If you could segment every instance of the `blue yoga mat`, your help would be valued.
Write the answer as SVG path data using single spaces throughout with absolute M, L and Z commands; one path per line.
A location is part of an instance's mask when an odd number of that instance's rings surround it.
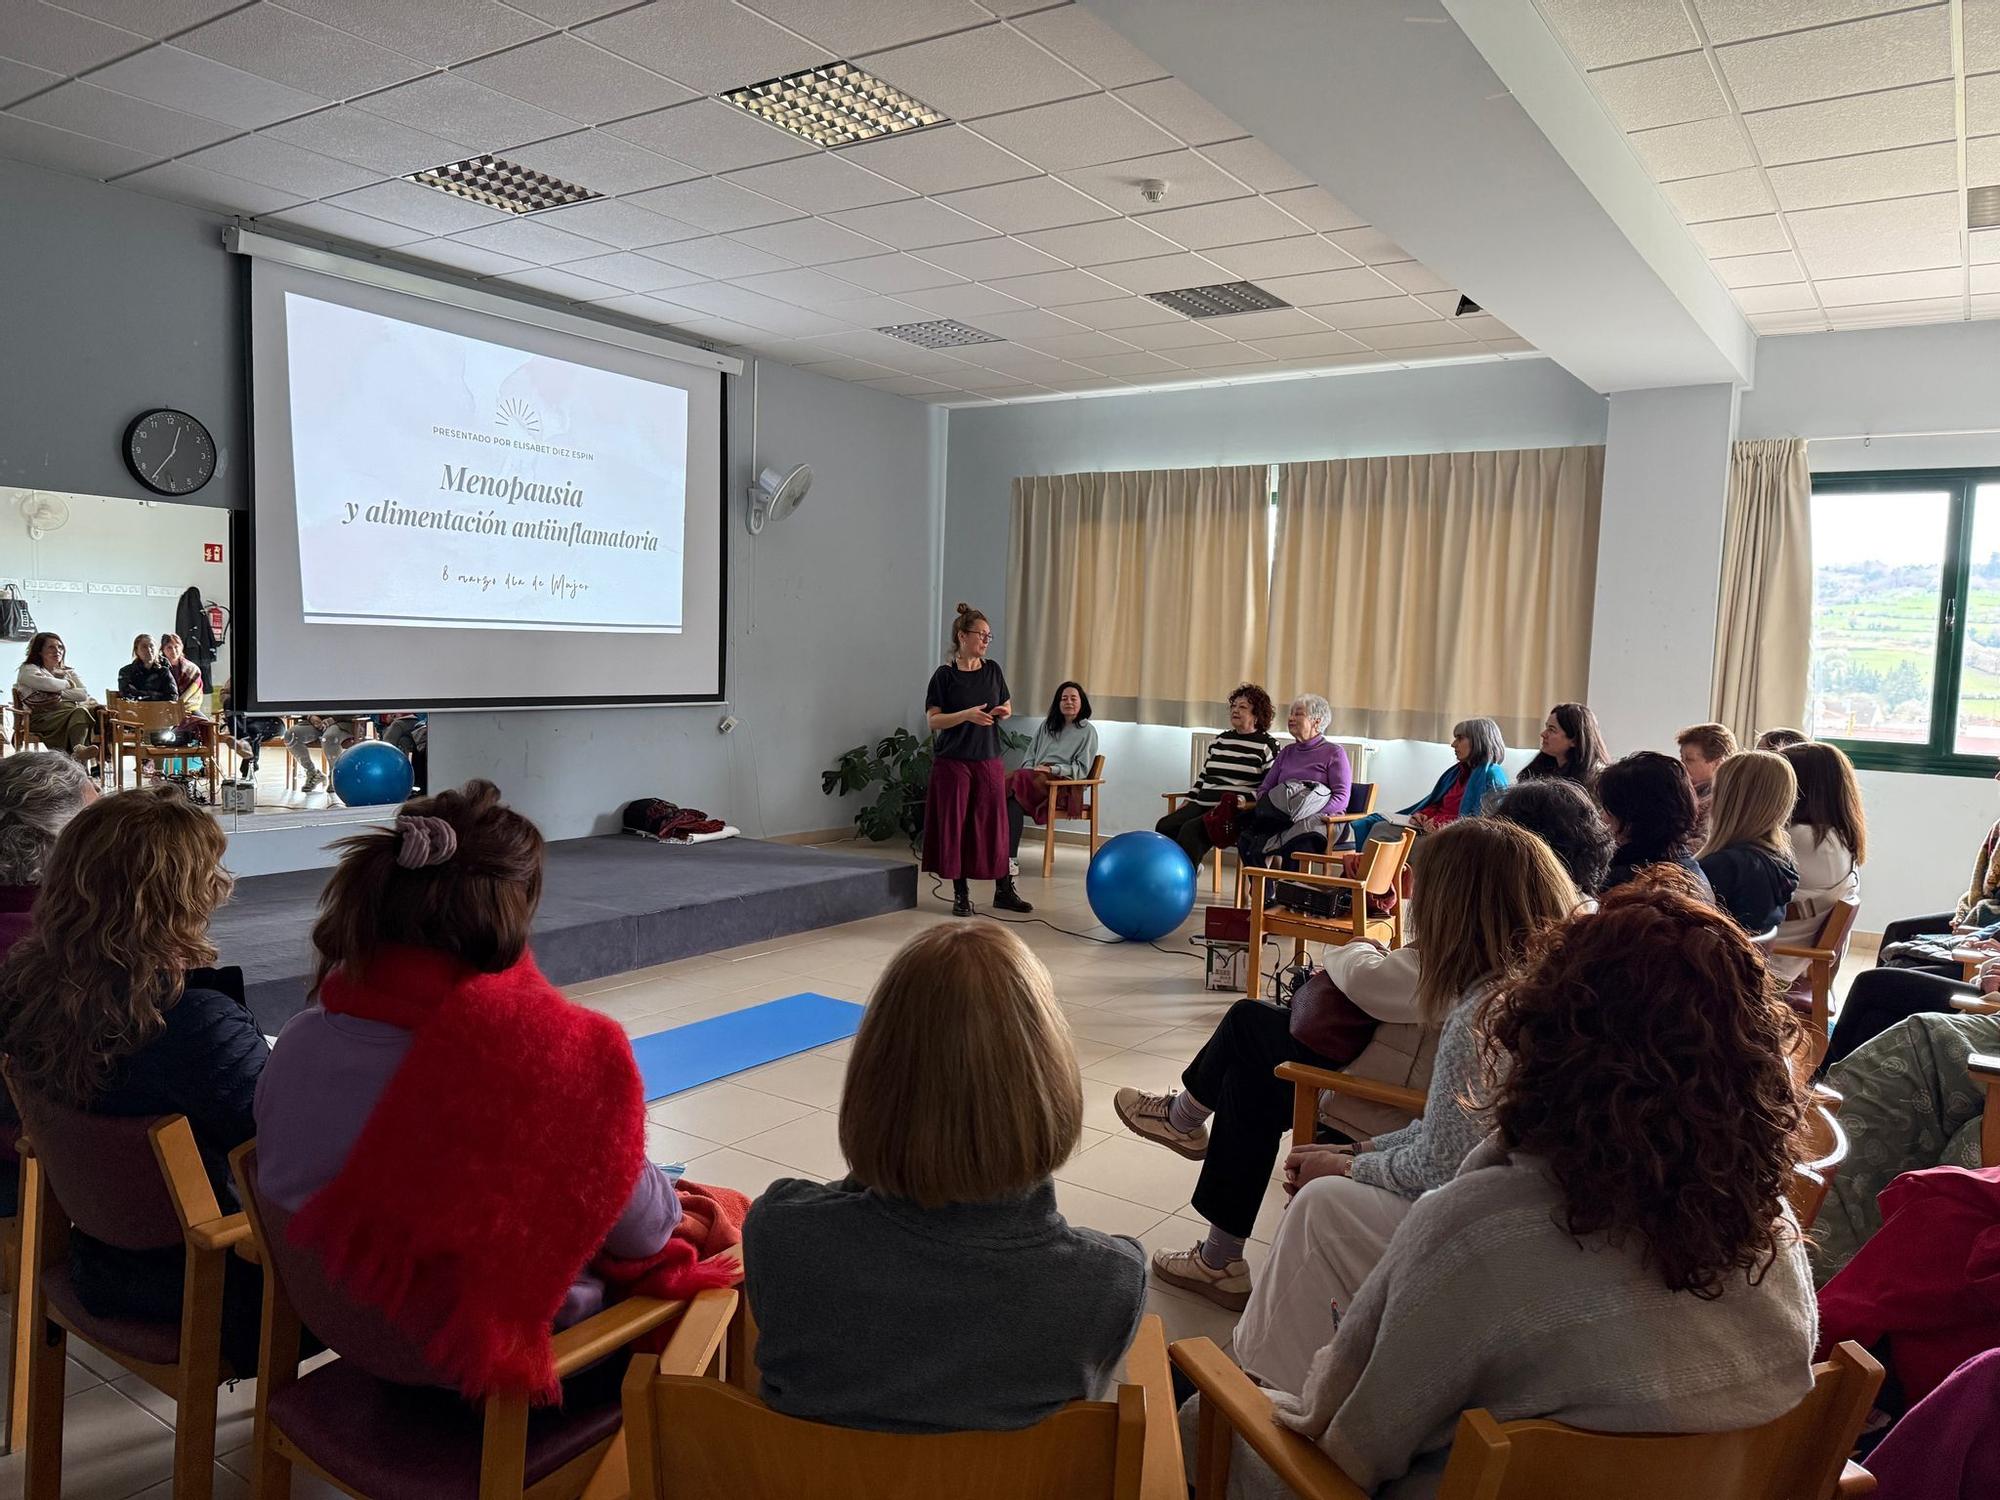
M 642 1073 L 647 1102 L 677 1093 L 774 1061 L 855 1035 L 865 1007 L 808 991 L 634 1039 L 632 1047 Z

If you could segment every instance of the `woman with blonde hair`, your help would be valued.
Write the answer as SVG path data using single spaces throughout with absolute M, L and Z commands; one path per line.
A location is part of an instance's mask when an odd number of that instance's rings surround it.
M 1778 928 L 1800 882 L 1788 830 L 1799 795 L 1798 780 L 1786 757 L 1772 752 L 1751 750 L 1734 754 L 1721 761 L 1715 772 L 1706 841 L 1696 860 L 1713 889 L 1715 903 L 1752 936 Z
M 1143 1253 L 1133 1239 L 1070 1226 L 1056 1207 L 1051 1173 L 1073 1153 L 1080 1135 L 1084 1099 L 1070 1032 L 1043 964 L 1003 926 L 934 926 L 896 954 L 875 989 L 848 1060 L 838 1126 L 850 1175 L 832 1183 L 780 1178 L 753 1204 L 744 1227 L 745 1289 L 760 1330 L 756 1355 L 765 1403 L 789 1415 L 849 1427 L 908 1432 L 1021 1429 L 1103 1389 L 1134 1335 L 1145 1300 Z
M 969 881 L 976 878 L 995 881 L 994 907 L 1025 914 L 1033 909 L 1018 893 L 1009 870 L 1007 795 L 1000 724 L 1012 715 L 1011 691 L 999 663 L 988 658 L 994 632 L 984 613 L 961 601 L 952 620 L 950 658 L 932 674 L 925 696 L 927 726 L 934 736 L 932 769 L 924 809 L 922 869 L 953 881 L 953 916 L 973 915 Z

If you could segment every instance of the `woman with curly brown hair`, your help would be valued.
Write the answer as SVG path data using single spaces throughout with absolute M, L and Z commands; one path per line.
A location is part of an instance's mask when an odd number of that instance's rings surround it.
M 1546 934 L 1515 977 L 1495 990 L 1482 1018 L 1496 1083 L 1489 1098 L 1496 1130 L 1447 1185 L 1421 1198 L 1303 1376 L 1274 1380 L 1279 1421 L 1315 1441 L 1361 1488 L 1402 1497 L 1433 1493 L 1462 1410 L 1483 1406 L 1500 1422 L 1543 1417 L 1598 1431 L 1691 1433 L 1752 1427 L 1786 1412 L 1809 1392 L 1817 1318 L 1805 1255 L 1784 1200 L 1803 1108 L 1787 1060 L 1799 1023 L 1769 991 L 1761 956 L 1732 921 L 1692 895 L 1684 877 L 1662 871 L 1607 895 L 1600 910 Z M 1309 1276 L 1296 1278 L 1294 1312 L 1300 1320 L 1329 1318 Z M 1313 1182 L 1293 1202 L 1278 1240 L 1309 1226 Z
M 1228 699 L 1228 730 L 1215 736 L 1205 756 L 1201 770 L 1180 805 L 1156 822 L 1155 831 L 1176 841 L 1197 868 L 1214 847 L 1234 847 L 1239 806 L 1245 810 L 1255 801 L 1258 787 L 1278 752 L 1277 742 L 1269 731 L 1275 717 L 1275 705 L 1262 686 L 1245 682 Z

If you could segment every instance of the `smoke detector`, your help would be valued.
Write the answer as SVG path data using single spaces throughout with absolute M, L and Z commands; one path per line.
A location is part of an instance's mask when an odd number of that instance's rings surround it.
M 1146 179 L 1139 184 L 1140 197 L 1149 204 L 1158 204 L 1166 198 L 1170 183 L 1161 179 Z

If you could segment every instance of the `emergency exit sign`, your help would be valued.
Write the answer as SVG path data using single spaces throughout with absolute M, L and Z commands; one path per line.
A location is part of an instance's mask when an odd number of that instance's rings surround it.
M 203 550 L 205 563 L 218 564 L 223 561 L 223 544 L 214 542 L 204 544 Z

